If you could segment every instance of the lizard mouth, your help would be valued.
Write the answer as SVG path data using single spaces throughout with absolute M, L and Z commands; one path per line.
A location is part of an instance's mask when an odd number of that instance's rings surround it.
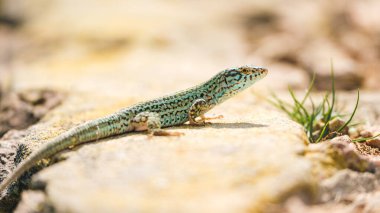
M 255 68 L 255 72 L 252 74 L 257 74 L 259 76 L 265 77 L 267 75 L 268 71 L 268 69 L 264 68 Z
M 253 78 L 257 79 L 261 79 L 265 77 L 268 73 L 268 69 L 264 68 L 256 68 L 254 72 L 250 75 L 250 80 L 253 80 Z
M 268 73 L 268 69 L 264 68 L 261 68 L 260 73 L 264 78 Z

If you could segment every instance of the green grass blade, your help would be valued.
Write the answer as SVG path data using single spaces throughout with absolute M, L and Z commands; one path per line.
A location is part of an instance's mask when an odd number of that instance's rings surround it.
M 331 70 L 332 88 L 332 102 L 330 107 L 329 105 L 329 109 L 327 114 L 327 118 L 325 120 L 325 124 L 319 137 L 317 140 L 317 142 L 319 142 L 327 135 L 327 131 L 326 131 L 329 124 L 329 122 L 331 119 L 332 113 L 334 109 L 336 97 L 335 90 L 335 82 L 334 71 L 332 61 L 331 63 Z M 327 103 L 329 103 L 328 100 Z
M 293 100 L 295 104 L 297 113 L 301 115 L 301 118 L 305 118 L 307 120 L 309 116 L 309 115 L 306 109 L 305 108 L 298 100 L 295 96 L 295 95 L 292 89 L 290 88 L 289 87 L 289 91 Z M 301 114 L 304 113 L 303 115 Z
M 285 112 L 289 117 L 292 117 L 292 111 L 291 113 L 289 109 L 287 109 L 286 104 L 286 103 L 279 99 L 276 95 L 272 95 L 275 100 L 276 101 L 273 101 L 269 99 L 267 100 L 271 103 L 276 107 L 281 110 Z
M 321 107 L 322 106 L 320 106 L 316 108 L 315 107 L 314 101 L 313 100 L 311 96 L 309 98 L 312 106 L 312 110 L 309 120 L 307 131 L 309 139 L 310 142 L 314 142 L 313 139 L 313 132 L 315 120 L 319 112 L 318 112 Z
M 357 99 L 356 104 L 354 110 L 349 119 L 344 125 L 337 130 L 337 132 L 339 132 L 343 130 L 352 120 L 354 116 L 355 115 L 359 104 L 360 96 L 360 92 L 358 89 L 357 94 Z
M 365 142 L 376 139 L 378 137 L 380 137 L 380 134 L 377 135 L 372 137 L 366 138 L 360 138 L 352 140 L 352 142 L 358 143 Z
M 302 101 L 301 100 L 301 105 L 304 105 L 305 102 L 310 95 L 311 92 L 314 86 L 316 75 L 316 74 L 314 71 L 313 76 L 308 89 L 307 90 L 307 91 Z

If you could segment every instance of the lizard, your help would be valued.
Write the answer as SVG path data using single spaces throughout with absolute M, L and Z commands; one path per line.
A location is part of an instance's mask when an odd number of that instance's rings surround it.
M 76 146 L 80 144 L 97 140 L 108 137 L 135 131 L 146 131 L 152 135 L 170 136 L 181 135 L 174 132 L 167 132 L 161 128 L 181 125 L 188 122 L 192 125 L 204 125 L 207 118 L 203 115 L 217 105 L 223 102 L 266 76 L 268 72 L 267 68 L 248 66 L 235 67 L 223 70 L 207 81 L 191 88 L 169 95 L 149 101 L 139 103 L 129 107 L 124 108 L 113 114 L 81 124 L 71 129 L 46 143 L 40 148 L 31 154 L 14 169 L 0 184 L 0 192 L 4 191 L 24 173 L 40 161 L 50 157 L 66 149 Z

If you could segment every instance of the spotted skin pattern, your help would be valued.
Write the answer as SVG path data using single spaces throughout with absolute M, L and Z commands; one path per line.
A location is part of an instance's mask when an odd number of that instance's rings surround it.
M 46 144 L 18 165 L 14 171 L 6 178 L 2 182 L 0 186 L 0 192 L 3 192 L 8 186 L 39 161 L 66 149 L 84 143 L 112 136 L 134 131 L 143 131 L 147 130 L 153 134 L 160 135 L 172 135 L 161 130 L 161 128 L 179 125 L 183 124 L 188 121 L 192 124 L 204 124 L 205 117 L 202 115 L 217 105 L 250 86 L 267 75 L 268 70 L 264 68 L 245 66 L 228 69 L 222 71 L 209 80 L 197 86 L 173 94 L 125 108 L 111 115 L 102 118 L 87 122 L 64 133 Z M 200 117 L 200 121 L 195 119 Z

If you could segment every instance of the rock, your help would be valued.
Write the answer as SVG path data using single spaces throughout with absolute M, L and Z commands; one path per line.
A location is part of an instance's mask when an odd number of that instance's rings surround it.
M 360 136 L 364 138 L 370 138 L 376 136 L 380 134 L 380 126 L 369 126 L 371 127 L 366 127 L 360 132 Z M 374 148 L 380 149 L 380 136 L 377 137 L 377 138 L 367 141 L 366 144 Z
M 356 144 L 357 148 L 360 152 L 361 154 L 365 155 L 373 161 L 376 165 L 380 165 L 378 156 L 380 155 L 380 141 L 379 137 L 370 140 L 368 139 L 377 136 L 380 132 L 380 130 L 378 125 L 373 125 L 375 126 L 366 126 L 362 127 L 362 129 L 359 134 L 358 139 L 367 139 L 369 140 L 365 141 Z
M 27 90 L 19 93 L 13 93 L 6 94 L 0 103 L 0 136 L 4 135 L 8 131 L 11 129 L 22 129 L 27 127 L 36 122 L 40 119 L 50 110 L 60 104 L 63 99 L 63 94 L 50 90 Z
M 380 212 L 380 192 L 378 192 L 373 195 L 366 198 L 366 203 L 365 207 L 363 211 L 366 212 Z
M 346 121 L 343 120 L 339 118 L 335 118 L 329 122 L 329 128 L 330 132 L 336 132 L 342 127 L 345 125 Z M 340 131 L 343 134 L 348 134 L 348 132 L 349 128 L 347 127 L 346 127 Z
M 374 148 L 380 149 L 380 139 L 372 139 L 374 140 L 370 140 L 366 142 L 366 144 Z
M 320 196 L 321 202 L 325 202 L 332 201 L 339 202 L 345 200 L 353 200 L 358 194 L 365 193 L 374 192 L 379 186 L 379 182 L 374 174 L 370 173 L 360 173 L 345 169 L 340 171 L 332 177 L 322 181 L 321 186 L 321 198 Z
M 228 101 L 212 113 L 222 113 L 226 118 L 204 127 L 181 126 L 168 131 L 179 131 L 186 134 L 181 137 L 158 137 L 150 138 L 143 134 L 131 134 L 87 144 L 67 153 L 67 159 L 43 170 L 34 177 L 36 181 L 45 183 L 46 199 L 57 212 L 97 212 L 108 211 L 117 212 L 140 211 L 177 211 L 186 212 L 198 210 L 207 211 L 229 212 L 251 210 L 257 211 L 262 210 L 269 203 L 291 192 L 302 190 L 309 185 L 310 162 L 296 155 L 305 147 L 305 136 L 302 128 L 291 121 L 254 100 L 248 92 L 236 98 L 240 102 Z M 54 127 L 59 127 L 58 133 L 63 131 L 71 125 L 62 125 L 65 129 L 61 129 L 58 123 L 77 123 L 78 118 L 86 120 L 102 115 L 84 109 L 89 100 L 81 98 L 75 102 L 71 99 L 49 115 L 49 120 L 34 126 L 25 144 L 32 143 L 43 137 L 44 141 L 55 136 Z M 100 104 L 94 99 L 93 105 Z M 43 135 L 38 132 L 53 133 Z M 97 113 L 105 114 L 104 110 Z
M 344 168 L 349 168 L 355 171 L 363 172 L 366 171 L 374 171 L 374 166 L 371 161 L 370 161 L 366 158 L 360 154 L 360 152 L 356 149 L 355 145 L 348 136 L 340 136 L 342 137 L 337 137 L 333 139 L 330 141 L 331 147 L 333 151 L 333 155 L 332 157 Z
M 348 148 L 353 147 L 351 146 L 352 142 L 351 139 L 347 136 L 340 136 L 342 137 L 337 137 L 331 140 L 331 144 L 336 147 L 339 148 L 346 148 L 348 146 L 349 146 Z
M 366 138 L 373 137 L 373 135 L 370 131 L 366 130 L 362 130 L 360 133 L 360 136 Z
M 362 143 L 355 143 L 356 147 L 360 154 L 369 158 L 375 157 L 380 155 L 380 150 L 377 148 L 372 147 L 368 145 L 366 143 L 360 142 Z
M 325 203 L 317 205 L 316 204 L 312 205 L 305 204 L 300 198 L 295 197 L 288 200 L 281 211 L 277 211 L 280 212 L 298 213 L 300 212 L 321 213 L 327 212 L 342 213 L 353 213 L 357 212 L 361 210 L 361 206 L 348 206 L 344 204 L 338 203 Z
M 14 212 L 16 213 L 35 212 L 54 212 L 52 208 L 46 203 L 46 195 L 41 191 L 29 191 L 22 194 L 22 201 L 15 210 Z
M 293 197 L 287 200 L 281 208 L 273 212 L 288 212 L 292 213 L 305 212 L 319 213 L 328 212 L 335 212 L 341 213 L 352 212 L 352 213 L 359 212 L 369 212 L 374 213 L 380 211 L 380 194 L 378 191 L 380 179 L 373 174 L 369 173 L 360 173 L 349 170 L 342 170 L 329 178 L 320 182 L 320 200 L 316 203 L 306 203 L 299 198 L 301 197 Z
M 358 128 L 354 127 L 350 127 L 348 131 L 348 133 L 351 139 L 352 138 L 358 138 L 360 135 Z
M 340 213 L 353 212 L 351 213 L 360 212 L 369 212 L 374 213 L 380 211 L 380 193 L 378 190 L 380 186 L 380 178 L 379 173 L 375 174 L 371 173 L 361 173 L 346 169 L 340 171 L 328 178 L 320 181 L 319 188 L 319 200 L 314 203 L 307 203 L 298 196 L 294 196 L 290 198 L 282 205 L 272 212 L 287 212 L 291 213 L 306 212 L 318 213 L 329 212 L 336 212 Z
M 340 170 L 345 169 L 350 169 L 354 171 L 363 172 L 373 172 L 376 168 L 375 164 L 372 160 L 361 154 L 361 152 L 357 150 L 356 144 L 352 143 L 351 139 L 347 136 L 340 136 L 328 141 L 323 142 L 315 144 L 310 144 L 305 153 L 306 158 L 311 159 L 313 163 L 313 175 L 317 181 L 325 179 L 332 176 Z

